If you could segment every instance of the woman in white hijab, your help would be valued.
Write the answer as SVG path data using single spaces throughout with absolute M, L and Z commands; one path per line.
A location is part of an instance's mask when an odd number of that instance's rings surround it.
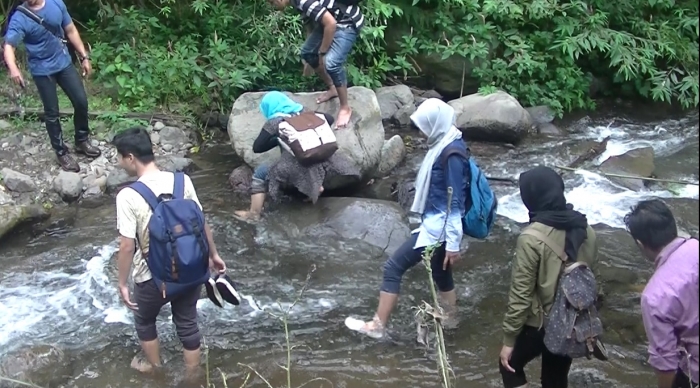
M 462 238 L 462 218 L 465 213 L 469 180 L 468 174 L 469 170 L 468 152 L 462 138 L 461 132 L 454 126 L 455 114 L 452 107 L 438 99 L 427 99 L 411 117 L 411 121 L 426 136 L 429 149 L 422 163 L 416 179 L 416 194 L 410 211 L 421 215 L 421 226 L 411 233 L 411 237 L 390 257 L 384 266 L 383 280 L 379 297 L 379 305 L 372 321 L 366 322 L 349 316 L 344 323 L 348 328 L 378 339 L 385 335 L 385 328 L 399 295 L 401 279 L 404 273 L 410 268 L 421 262 L 424 249 L 436 243 L 442 243 L 433 253 L 431 265 L 433 273 L 433 278 L 440 292 L 444 310 L 454 319 L 456 304 L 456 297 L 451 267 L 460 257 L 460 245 Z M 448 187 L 452 188 L 451 204 L 448 204 Z

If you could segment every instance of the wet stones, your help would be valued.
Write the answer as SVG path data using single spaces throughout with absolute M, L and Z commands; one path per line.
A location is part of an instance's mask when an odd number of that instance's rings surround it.
M 22 205 L 16 204 L 11 200 L 7 201 L 5 197 L 4 202 L 0 204 L 0 239 L 19 226 L 26 223 L 40 221 L 47 218 L 49 216 L 48 212 L 44 207 L 37 205 Z
M 7 355 L 0 362 L 0 374 L 1 376 L 25 382 L 29 382 L 43 386 L 57 386 L 66 383 L 73 373 L 72 367 L 65 354 L 60 348 L 52 345 L 39 345 L 26 349 L 18 350 Z M 13 387 L 16 385 L 7 385 Z
M 611 157 L 601 164 L 600 169 L 602 172 L 606 173 L 644 177 L 652 177 L 655 169 L 654 159 L 655 155 L 652 147 L 644 147 L 629 151 L 621 155 Z M 641 191 L 645 186 L 645 181 L 641 179 L 613 177 L 608 178 L 613 182 L 630 190 Z
M 60 195 L 63 200 L 67 202 L 71 202 L 79 198 L 83 190 L 83 181 L 79 173 L 62 171 L 53 179 L 52 187 L 55 192 Z
M 455 109 L 456 119 L 456 125 L 468 140 L 478 140 L 492 142 L 500 142 L 516 144 L 526 137 L 528 133 L 535 130 L 533 119 L 528 111 L 524 109 L 514 97 L 501 91 L 489 95 L 473 94 L 448 102 Z
M 19 193 L 26 193 L 35 191 L 37 187 L 35 183 L 31 177 L 22 173 L 12 170 L 8 168 L 3 168 L 0 172 L 4 185 L 11 191 Z
M 405 85 L 396 85 L 379 88 L 375 90 L 376 97 L 379 104 L 382 121 L 388 124 L 406 128 L 410 123 L 410 115 L 415 112 L 416 108 L 413 94 L 410 88 Z
M 188 143 L 188 137 L 186 133 L 181 129 L 176 127 L 165 126 L 158 131 L 159 143 L 164 146 L 169 145 L 174 148 L 176 146 L 181 146 Z M 154 128 L 155 131 L 155 125 Z
M 406 148 L 403 140 L 399 135 L 395 135 L 384 142 L 384 144 L 381 150 L 381 157 L 378 169 L 377 175 L 381 177 L 387 175 L 388 173 L 402 162 L 406 155 Z

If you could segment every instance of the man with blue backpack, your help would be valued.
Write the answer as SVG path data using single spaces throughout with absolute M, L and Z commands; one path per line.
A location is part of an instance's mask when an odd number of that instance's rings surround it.
M 197 322 L 197 302 L 201 294 L 201 286 L 211 279 L 210 268 L 224 275 L 227 266 L 218 255 L 210 227 L 206 222 L 196 193 L 190 178 L 182 172 L 172 173 L 159 170 L 155 163 L 150 137 L 144 128 L 136 127 L 117 134 L 112 141 L 117 150 L 119 163 L 130 175 L 138 177 L 138 181 L 119 192 L 116 199 L 117 215 L 117 225 L 120 236 L 120 246 L 118 258 L 119 284 L 120 295 L 126 306 L 134 311 L 136 332 L 147 360 L 135 357 L 131 364 L 133 368 L 143 372 L 149 372 L 160 365 L 159 343 L 156 327 L 156 319 L 162 307 L 167 303 L 171 303 L 173 322 L 184 349 L 185 364 L 189 372 L 196 371 L 200 363 L 200 346 L 201 338 Z M 134 284 L 133 303 L 127 283 L 131 267 Z
M 454 126 L 455 118 L 454 108 L 438 99 L 428 99 L 420 105 L 411 118 L 412 123 L 426 136 L 429 149 L 420 167 L 415 184 L 416 190 L 411 212 L 421 215 L 421 226 L 412 232 L 410 237 L 385 263 L 379 298 L 379 305 L 372 321 L 367 322 L 348 316 L 345 323 L 348 328 L 376 339 L 384 337 L 389 317 L 398 299 L 402 275 L 410 268 L 421 262 L 426 248 L 437 244 L 438 248 L 433 251 L 431 259 L 432 277 L 440 293 L 441 304 L 447 317 L 447 323 L 456 322 L 456 296 L 452 274 L 452 267 L 460 258 L 460 245 L 464 234 L 477 238 L 486 238 L 493 225 L 496 209 L 496 200 L 482 172 L 470 157 L 459 130 Z

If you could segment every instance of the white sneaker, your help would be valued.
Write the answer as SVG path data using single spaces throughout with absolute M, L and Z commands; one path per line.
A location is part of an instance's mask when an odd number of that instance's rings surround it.
M 365 321 L 351 317 L 345 319 L 345 324 L 348 329 L 355 331 L 368 336 L 374 339 L 382 339 L 385 335 L 385 331 L 380 322 L 379 324 L 377 328 L 371 330 L 365 329 Z

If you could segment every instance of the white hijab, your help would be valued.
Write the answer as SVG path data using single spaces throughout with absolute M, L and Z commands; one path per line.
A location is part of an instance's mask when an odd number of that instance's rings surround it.
M 422 103 L 410 117 L 412 121 L 418 128 L 422 132 L 428 137 L 427 142 L 429 150 L 424 158 L 416 178 L 415 185 L 415 195 L 413 203 L 411 207 L 411 212 L 417 213 L 422 215 L 425 209 L 430 184 L 432 167 L 438 157 L 442 152 L 444 148 L 455 140 L 462 138 L 462 132 L 455 127 L 455 113 L 453 108 L 441 100 L 434 98 L 430 98 Z

